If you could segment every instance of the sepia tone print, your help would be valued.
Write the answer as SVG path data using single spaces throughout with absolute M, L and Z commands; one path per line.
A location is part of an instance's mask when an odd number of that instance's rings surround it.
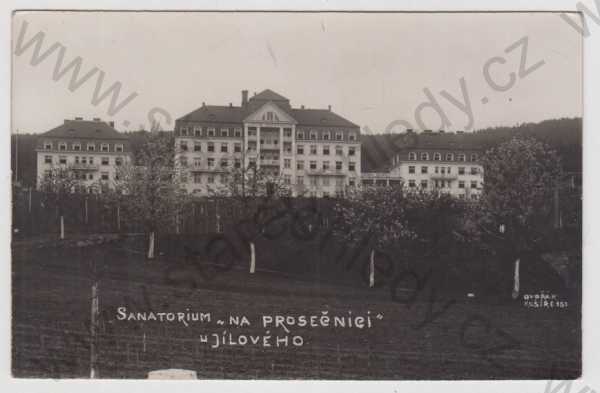
M 479 379 L 575 379 L 581 375 L 582 182 L 581 35 L 579 14 L 537 13 L 447 13 L 91 12 L 27 11 L 13 14 L 12 212 L 12 374 L 19 378 L 432 380 Z

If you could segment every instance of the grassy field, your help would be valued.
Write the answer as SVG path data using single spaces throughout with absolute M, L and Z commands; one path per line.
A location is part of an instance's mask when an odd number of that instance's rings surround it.
M 573 378 L 579 375 L 581 367 L 580 312 L 575 299 L 569 299 L 569 307 L 561 309 L 533 309 L 524 307 L 521 299 L 513 302 L 466 297 L 466 293 L 447 293 L 433 285 L 426 284 L 418 292 L 399 284 L 395 299 L 388 286 L 372 289 L 359 282 L 312 279 L 304 280 L 260 269 L 251 276 L 243 264 L 226 271 L 198 271 L 197 267 L 160 256 L 154 261 L 146 261 L 135 244 L 113 243 L 104 245 L 80 247 L 13 247 L 13 374 L 17 377 L 88 378 L 90 371 L 90 319 L 91 287 L 94 277 L 99 278 L 100 317 L 98 344 L 98 369 L 100 378 L 145 378 L 150 370 L 173 368 L 194 369 L 201 378 L 336 379 L 493 379 Z M 266 335 L 259 322 L 261 315 L 319 315 L 326 310 L 329 316 L 355 314 L 383 315 L 369 329 L 291 326 L 291 334 L 303 336 L 304 342 L 300 347 L 224 346 L 213 348 L 199 339 L 203 334 L 222 333 Z M 211 323 L 147 322 L 118 320 L 118 306 L 137 311 L 174 312 L 196 311 L 211 314 Z M 227 320 L 229 315 L 247 316 L 252 325 L 243 327 L 217 325 L 217 319 Z M 272 329 L 269 335 L 283 335 L 282 328 Z M 96 273 L 91 272 L 90 261 L 95 261 Z

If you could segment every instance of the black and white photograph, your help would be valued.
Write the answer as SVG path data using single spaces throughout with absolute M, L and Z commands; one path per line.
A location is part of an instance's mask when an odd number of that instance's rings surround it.
M 10 147 L 11 183 L 10 304 L 10 373 L 17 379 L 130 379 L 391 381 L 410 380 L 573 380 L 582 376 L 583 96 L 584 41 L 597 20 L 578 12 L 479 12 L 242 11 L 18 10 L 12 13 Z

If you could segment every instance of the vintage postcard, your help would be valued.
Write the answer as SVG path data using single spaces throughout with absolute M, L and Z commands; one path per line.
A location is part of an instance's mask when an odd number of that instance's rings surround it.
M 574 12 L 261 12 L 46 11 L 17 11 L 12 15 L 11 153 L 12 175 L 12 374 L 15 378 L 409 380 L 574 379 L 582 373 L 582 209 L 583 39 L 582 14 Z

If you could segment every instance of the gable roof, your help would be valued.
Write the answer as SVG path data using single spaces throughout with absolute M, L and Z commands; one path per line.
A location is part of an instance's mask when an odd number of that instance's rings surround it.
M 244 122 L 254 121 L 250 118 L 255 114 L 256 114 L 264 108 L 269 106 L 270 107 L 281 112 L 286 119 L 289 119 L 290 122 L 296 124 L 298 123 L 292 113 L 291 108 L 289 108 L 289 105 L 278 105 L 279 103 L 272 101 L 268 101 L 264 102 L 260 102 L 260 105 L 250 106 L 246 108 L 246 117 L 244 118 Z
M 266 101 L 289 101 L 289 99 L 269 89 L 266 89 L 261 92 L 249 98 L 249 101 L 257 100 Z
M 129 138 L 125 135 L 120 133 L 107 123 L 102 121 L 88 120 L 65 120 L 63 124 L 48 131 L 40 135 L 43 137 L 60 138 L 96 139 L 122 139 L 126 140 Z

